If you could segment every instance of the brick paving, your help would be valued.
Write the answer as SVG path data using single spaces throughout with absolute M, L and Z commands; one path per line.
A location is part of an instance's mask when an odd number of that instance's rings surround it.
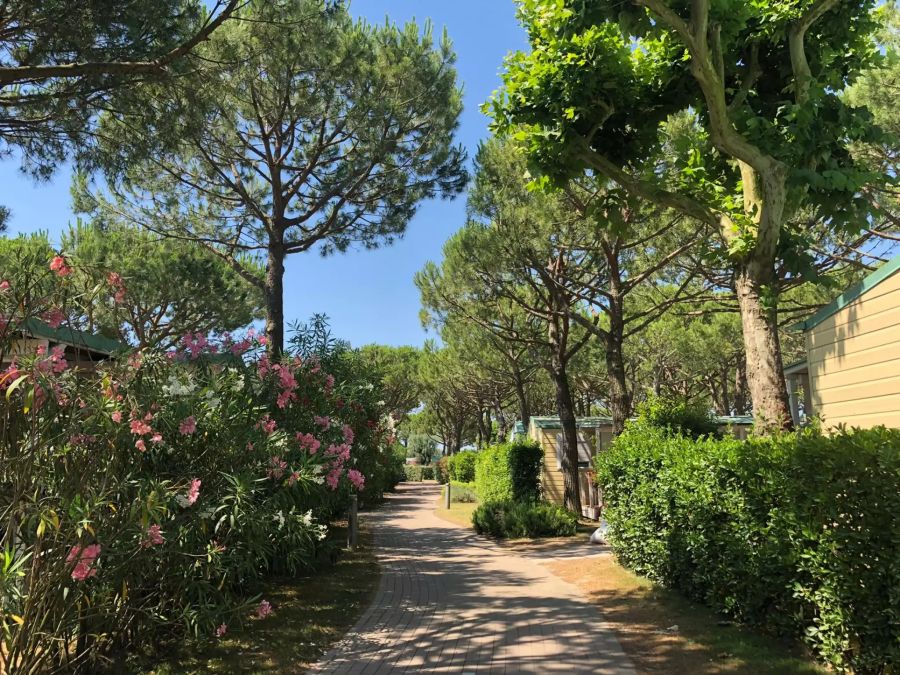
M 375 535 L 382 575 L 375 600 L 349 633 L 312 671 L 345 675 L 381 675 L 404 673 L 508 674 L 521 673 L 548 673 L 633 675 L 635 670 L 596 608 L 584 600 L 576 588 L 551 574 L 537 559 L 516 554 L 466 530 L 436 517 L 433 512 L 440 490 L 437 485 L 404 483 L 384 508 L 365 516 Z

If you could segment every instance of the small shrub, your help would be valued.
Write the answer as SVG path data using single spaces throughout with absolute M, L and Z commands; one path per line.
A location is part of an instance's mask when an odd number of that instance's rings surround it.
M 504 500 L 484 503 L 476 508 L 472 515 L 472 522 L 476 532 L 502 538 L 529 538 L 567 536 L 573 536 L 577 529 L 577 516 L 556 505 L 544 502 Z
M 463 482 L 451 481 L 451 502 L 462 503 L 474 503 L 478 502 L 478 496 L 474 482 Z
M 431 466 L 425 466 L 421 467 L 422 471 L 422 480 L 435 480 L 435 468 L 432 464 Z
M 462 482 L 474 482 L 475 478 L 475 467 L 478 453 L 474 451 L 469 450 L 460 452 L 449 457 L 449 468 L 451 480 Z
M 637 406 L 637 425 L 647 425 L 667 430 L 671 433 L 681 434 L 695 439 L 705 436 L 715 436 L 719 434 L 717 422 L 707 407 L 700 403 L 692 402 L 682 399 L 652 396 Z
M 448 456 L 443 456 L 435 465 L 435 478 L 439 484 L 445 484 L 450 481 L 449 460 Z
M 537 444 L 530 442 L 514 442 L 482 449 L 477 455 L 475 477 L 476 488 L 481 499 L 486 502 L 511 500 L 516 501 L 537 501 L 540 497 L 540 474 L 543 455 L 541 448 Z
M 419 465 L 414 465 L 404 464 L 405 480 L 411 482 L 421 482 L 423 479 L 423 467 Z

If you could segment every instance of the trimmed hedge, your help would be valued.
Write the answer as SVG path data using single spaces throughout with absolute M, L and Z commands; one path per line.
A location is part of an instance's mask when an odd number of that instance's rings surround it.
M 598 481 L 603 490 L 610 539 L 619 560 L 628 567 L 742 621 L 805 640 L 820 658 L 838 670 L 862 673 L 887 673 L 898 664 L 900 608 L 900 490 L 900 430 L 876 429 L 824 436 L 814 431 L 746 441 L 708 439 L 695 441 L 645 424 L 629 428 L 596 462 Z
M 522 501 L 536 501 L 540 499 L 541 493 L 540 477 L 543 454 L 541 449 L 536 443 L 516 441 L 511 443 L 488 447 L 478 452 L 475 467 L 475 485 L 479 496 L 483 502 Z
M 433 480 L 435 475 L 435 470 L 434 466 L 427 466 L 406 464 L 404 467 L 406 481 L 411 482 L 420 482 L 424 480 Z
M 472 522 L 476 532 L 502 538 L 533 538 L 540 537 L 573 536 L 577 528 L 577 516 L 556 505 L 544 502 L 504 500 L 484 503 L 478 506 L 472 514 Z
M 435 480 L 435 467 L 432 465 L 422 466 L 422 480 Z
M 470 450 L 460 452 L 449 457 L 449 471 L 451 480 L 468 483 L 475 481 L 475 469 L 478 453 Z

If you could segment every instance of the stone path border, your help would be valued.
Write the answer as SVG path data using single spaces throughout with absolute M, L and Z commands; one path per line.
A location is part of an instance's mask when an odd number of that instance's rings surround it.
M 523 557 L 433 515 L 440 488 L 433 484 L 403 484 L 383 509 L 366 516 L 374 534 L 382 575 L 376 598 L 354 627 L 311 672 L 346 675 L 382 675 L 404 673 L 508 674 L 519 673 L 546 673 L 634 675 L 634 668 L 596 608 L 587 602 L 576 588 L 554 576 L 536 560 Z

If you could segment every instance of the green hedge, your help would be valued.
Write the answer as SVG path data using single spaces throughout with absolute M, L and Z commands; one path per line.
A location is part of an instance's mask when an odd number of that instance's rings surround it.
M 435 468 L 432 464 L 428 466 L 422 466 L 422 480 L 435 480 Z
M 445 484 L 450 481 L 449 458 L 446 456 L 442 456 L 435 465 L 435 478 L 439 484 Z
M 540 477 L 543 454 L 540 447 L 532 442 L 517 442 L 489 447 L 477 453 L 475 469 L 475 485 L 480 499 L 485 502 L 518 501 L 537 501 L 540 497 Z
M 479 501 L 474 482 L 465 482 L 451 481 L 451 502 L 466 503 L 474 503 Z
M 468 483 L 475 481 L 475 469 L 478 453 L 474 451 L 469 450 L 460 452 L 449 457 L 449 472 L 451 480 Z
M 526 538 L 564 536 L 574 536 L 577 528 L 577 517 L 559 506 L 545 502 L 504 500 L 484 503 L 478 506 L 473 513 L 472 522 L 476 532 L 502 538 Z
M 603 491 L 610 538 L 619 561 L 638 572 L 677 589 L 744 622 L 758 624 L 774 632 L 803 638 L 823 660 L 837 669 L 866 673 L 887 673 L 898 663 L 898 622 L 900 618 L 900 491 L 900 430 L 872 429 L 825 437 L 813 431 L 749 441 L 707 439 L 695 441 L 645 425 L 635 425 L 618 438 L 609 451 L 597 457 L 597 476 Z
M 406 481 L 411 482 L 420 482 L 424 480 L 434 480 L 435 474 L 435 467 L 430 465 L 428 466 L 406 464 L 404 467 Z

